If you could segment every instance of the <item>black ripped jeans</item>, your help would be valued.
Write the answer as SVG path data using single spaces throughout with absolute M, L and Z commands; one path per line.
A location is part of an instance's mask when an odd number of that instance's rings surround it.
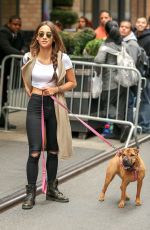
M 26 127 L 29 146 L 29 157 L 27 163 L 27 176 L 28 184 L 36 184 L 38 173 L 38 164 L 42 147 L 42 137 L 41 120 L 42 100 L 42 96 L 40 95 L 32 94 L 28 104 L 27 111 Z M 57 124 L 54 106 L 54 101 L 49 97 L 51 96 L 43 96 L 43 100 L 44 118 L 46 130 L 46 138 L 47 160 L 46 165 L 47 171 L 47 175 L 48 181 L 53 181 L 56 177 L 58 165 L 58 155 L 52 153 L 58 153 L 57 132 Z M 34 152 L 40 154 L 37 156 L 33 156 Z

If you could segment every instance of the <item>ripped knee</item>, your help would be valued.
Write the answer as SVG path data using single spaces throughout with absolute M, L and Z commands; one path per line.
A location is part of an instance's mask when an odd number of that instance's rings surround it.
M 40 156 L 40 152 L 36 151 L 32 151 L 34 152 L 31 152 L 30 156 L 31 154 L 31 157 L 35 158 L 39 158 Z
M 58 151 L 52 151 L 50 150 L 46 152 L 48 153 L 46 154 L 51 155 L 58 155 Z

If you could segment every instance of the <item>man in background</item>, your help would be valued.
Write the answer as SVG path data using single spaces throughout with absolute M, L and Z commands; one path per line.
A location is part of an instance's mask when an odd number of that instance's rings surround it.
M 25 51 L 26 53 L 24 40 L 21 31 L 21 18 L 18 16 L 11 16 L 8 21 L 8 23 L 0 28 L 0 65 L 1 65 L 3 58 L 8 55 L 13 54 L 19 54 L 17 55 L 24 54 Z M 2 106 L 2 108 L 7 101 L 7 86 L 8 78 L 10 71 L 10 62 L 6 62 L 6 67 L 4 71 L 3 93 L 2 96 L 2 102 L 0 106 Z M 4 114 L 1 114 L 0 119 L 0 128 L 3 128 L 5 124 L 5 118 Z M 8 128 L 11 129 L 16 128 L 14 125 L 8 124 Z
M 140 107 L 139 112 L 139 124 L 142 128 L 142 132 L 145 133 L 150 133 L 150 77 L 148 77 L 146 83 L 146 87 L 142 90 Z M 137 18 L 135 26 L 136 30 L 135 34 L 136 34 L 139 45 L 144 48 L 145 51 L 148 57 L 150 58 L 150 29 L 148 29 L 148 23 L 146 18 L 144 17 L 139 17 L 141 18 Z M 149 74 L 150 76 L 150 73 Z
M 135 35 L 132 31 L 132 26 L 130 21 L 125 20 L 120 23 L 120 26 L 119 30 L 124 42 L 127 44 L 127 50 L 130 55 L 134 60 L 135 64 L 136 65 L 138 57 L 140 54 L 140 48 L 138 44 L 137 39 Z
M 120 23 L 120 25 L 119 30 L 124 42 L 126 43 L 126 47 L 127 51 L 129 54 L 133 59 L 136 66 L 138 58 L 141 53 L 140 48 L 138 44 L 137 39 L 133 32 L 132 31 L 132 26 L 130 21 L 126 20 L 125 20 Z M 127 117 L 128 121 L 133 122 L 133 111 L 135 102 L 136 92 L 136 86 L 132 86 L 131 88 L 130 86 L 129 93 L 128 110 L 128 112 Z M 125 125 L 124 132 L 122 132 L 122 135 L 120 139 L 121 142 L 125 142 L 128 136 L 129 130 L 130 132 L 130 127 L 126 126 Z
M 105 30 L 105 26 L 106 22 L 112 20 L 112 18 L 109 11 L 105 10 L 101 10 L 103 11 L 100 11 L 99 16 L 99 27 L 97 27 L 95 31 L 96 35 L 96 38 L 99 39 L 106 39 L 107 37 L 106 31 Z

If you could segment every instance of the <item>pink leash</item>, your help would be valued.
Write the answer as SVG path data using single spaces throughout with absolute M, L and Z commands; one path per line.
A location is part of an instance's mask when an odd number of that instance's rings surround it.
M 42 93 L 42 101 L 41 116 L 41 121 L 42 137 L 42 192 L 45 193 L 46 193 L 47 189 L 46 176 L 46 163 L 44 153 L 44 135 L 45 131 L 44 133 L 45 128 L 44 123 L 44 116 L 43 101 L 43 91 Z
M 41 122 L 42 132 L 42 192 L 45 193 L 46 193 L 47 188 L 46 177 L 46 165 L 44 153 L 44 118 L 43 101 L 43 93 L 42 95 L 42 112 L 41 110 L 42 116 Z M 107 140 L 101 135 L 93 128 L 77 116 L 71 113 L 71 111 L 69 111 L 67 107 L 58 100 L 57 99 L 55 96 L 50 96 L 54 101 L 62 107 L 68 112 L 70 113 L 79 121 L 93 133 L 101 140 L 106 143 L 113 148 L 116 149 L 114 145 Z
M 116 149 L 114 145 L 108 141 L 101 135 L 93 128 L 77 116 L 76 115 L 71 113 L 71 111 L 69 111 L 67 107 L 59 101 L 57 100 L 55 96 L 51 96 L 51 97 L 53 100 L 67 111 L 70 113 L 78 120 L 86 127 L 92 132 L 100 139 L 106 143 L 113 148 Z

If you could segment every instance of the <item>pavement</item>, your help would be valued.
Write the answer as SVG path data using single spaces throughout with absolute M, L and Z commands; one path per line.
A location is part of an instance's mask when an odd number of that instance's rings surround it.
M 26 163 L 28 156 L 28 147 L 25 127 L 26 111 L 20 111 L 18 112 L 11 113 L 9 119 L 11 123 L 16 125 L 18 129 L 9 131 L 0 130 L 0 178 L 1 183 L 0 196 L 0 200 L 16 192 L 21 189 L 25 188 L 26 183 Z M 59 160 L 59 166 L 58 175 L 64 170 L 68 168 L 78 164 L 92 157 L 103 153 L 107 151 L 108 152 L 112 150 L 112 148 L 94 136 L 89 137 L 91 138 L 84 139 L 80 139 L 76 137 L 73 137 L 73 157 L 68 160 Z M 123 146 L 119 141 L 111 140 L 114 146 L 118 147 Z M 39 165 L 40 167 L 38 181 L 41 181 L 41 162 Z
M 114 230 L 118 229 L 123 230 L 130 230 L 128 229 L 137 230 L 150 230 L 150 167 L 149 169 L 150 156 L 149 152 L 150 146 L 150 142 L 146 142 L 140 146 L 140 153 L 146 165 L 146 176 L 144 180 L 141 194 L 142 202 L 143 202 L 142 206 L 135 206 L 136 182 L 130 183 L 128 187 L 128 194 L 131 200 L 126 202 L 125 208 L 121 209 L 118 208 L 118 202 L 120 198 L 120 179 L 117 175 L 110 185 L 106 194 L 106 199 L 103 203 L 98 201 L 98 195 L 104 182 L 106 169 L 108 162 L 104 162 L 89 170 L 60 185 L 59 188 L 65 195 L 69 197 L 70 202 L 65 204 L 51 201 L 46 201 L 44 193 L 36 197 L 36 204 L 33 209 L 27 211 L 22 209 L 20 204 L 4 212 L 0 216 L 0 229 L 7 230 L 39 230 L 43 229 L 62 230 L 107 230 L 105 229 Z

